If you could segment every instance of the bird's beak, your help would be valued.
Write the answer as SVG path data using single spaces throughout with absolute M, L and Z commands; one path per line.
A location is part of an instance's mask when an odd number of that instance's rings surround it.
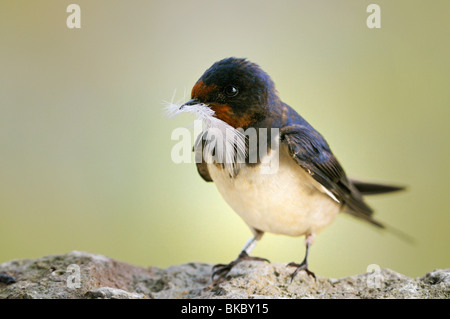
M 196 105 L 194 104 L 199 104 L 201 103 L 199 99 L 195 98 L 194 99 L 190 99 L 190 100 L 183 104 L 179 107 L 179 110 L 182 110 L 185 106 Z

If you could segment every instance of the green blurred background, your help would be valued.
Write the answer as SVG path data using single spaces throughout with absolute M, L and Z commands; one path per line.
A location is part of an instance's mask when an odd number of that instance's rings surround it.
M 170 121 L 164 114 L 162 101 L 171 99 L 176 88 L 180 99 L 213 62 L 229 56 L 246 57 L 262 66 L 272 77 L 283 100 L 292 106 L 323 134 L 350 176 L 373 181 L 385 181 L 409 185 L 408 192 L 367 199 L 376 210 L 377 218 L 414 236 L 418 244 L 411 245 L 388 233 L 383 233 L 344 214 L 318 237 L 311 252 L 310 269 L 323 276 L 339 277 L 365 272 L 368 264 L 377 264 L 415 277 L 437 268 L 450 267 L 449 195 L 450 43 L 450 1 L 375 1 L 381 8 L 381 29 L 368 29 L 366 7 L 373 1 L 81 1 L 74 1 L 81 6 L 81 29 L 68 30 L 66 8 L 72 1 L 0 1 L 0 8 L 0 262 L 79 250 L 102 254 L 133 264 L 166 266 L 194 261 L 212 263 L 227 262 L 235 258 L 251 234 L 247 227 L 223 200 L 213 184 L 204 182 L 198 175 L 194 164 L 174 164 L 171 160 L 171 130 L 191 123 L 193 118 L 186 114 Z M 274 262 L 302 261 L 304 252 L 303 239 L 267 234 L 253 252 Z

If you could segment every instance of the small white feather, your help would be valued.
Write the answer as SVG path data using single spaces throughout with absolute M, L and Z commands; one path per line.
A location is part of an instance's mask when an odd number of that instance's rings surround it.
M 191 105 L 185 105 L 174 103 L 172 98 L 172 102 L 167 102 L 166 111 L 168 116 L 172 118 L 182 113 L 190 113 L 195 115 L 198 119 L 203 121 L 205 128 L 201 134 L 202 138 L 197 139 L 197 143 L 194 148 L 201 146 L 202 139 L 206 141 L 203 152 L 204 158 L 209 163 L 214 162 L 223 164 L 231 176 L 235 175 L 237 166 L 244 161 L 246 154 L 246 148 L 245 135 L 238 129 L 236 129 L 227 123 L 217 118 L 214 111 L 207 105 L 202 103 Z

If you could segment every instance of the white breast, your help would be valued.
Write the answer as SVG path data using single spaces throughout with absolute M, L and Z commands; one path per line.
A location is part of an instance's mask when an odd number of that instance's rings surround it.
M 282 145 L 278 152 L 272 151 L 268 156 L 279 156 L 279 167 L 275 174 L 261 174 L 262 165 L 249 166 L 243 164 L 236 178 L 231 178 L 226 170 L 214 164 L 208 164 L 209 173 L 221 194 L 228 203 L 250 227 L 266 232 L 295 236 L 299 236 L 311 233 L 315 234 L 332 222 L 340 210 L 340 204 L 328 194 L 332 194 L 327 191 L 290 157 L 286 146 Z

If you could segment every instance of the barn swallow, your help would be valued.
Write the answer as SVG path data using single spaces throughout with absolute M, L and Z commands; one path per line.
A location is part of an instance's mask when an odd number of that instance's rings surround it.
M 287 266 L 296 268 L 291 277 L 291 281 L 301 269 L 315 278 L 315 274 L 308 269 L 308 253 L 316 235 L 333 221 L 339 212 L 345 212 L 380 228 L 386 227 L 373 218 L 373 209 L 367 205 L 363 198 L 364 195 L 387 193 L 403 189 L 403 187 L 364 182 L 348 178 L 345 172 L 322 135 L 292 108 L 280 99 L 270 76 L 256 64 L 245 59 L 230 57 L 217 62 L 207 69 L 193 87 L 190 100 L 176 107 L 176 112 L 194 112 L 209 123 L 209 128 L 226 127 L 236 132 L 253 128 L 259 132 L 265 128 L 269 133 L 265 135 L 257 134 L 258 143 L 267 138 L 267 149 L 264 156 L 250 163 L 251 154 L 261 151 L 244 143 L 244 161 L 232 163 L 231 169 L 222 163 L 206 158 L 214 152 L 214 147 L 206 148 L 208 141 L 195 142 L 194 150 L 201 160 L 196 163 L 199 175 L 207 182 L 214 182 L 218 190 L 225 200 L 250 228 L 254 236 L 245 244 L 237 258 L 228 264 L 219 264 L 214 267 L 212 277 L 223 277 L 238 263 L 245 260 L 267 260 L 263 258 L 250 256 L 250 252 L 266 232 L 291 236 L 305 236 L 306 253 L 302 263 L 291 262 Z M 278 164 L 276 171 L 268 174 L 263 171 L 263 164 L 269 159 L 276 159 Z

